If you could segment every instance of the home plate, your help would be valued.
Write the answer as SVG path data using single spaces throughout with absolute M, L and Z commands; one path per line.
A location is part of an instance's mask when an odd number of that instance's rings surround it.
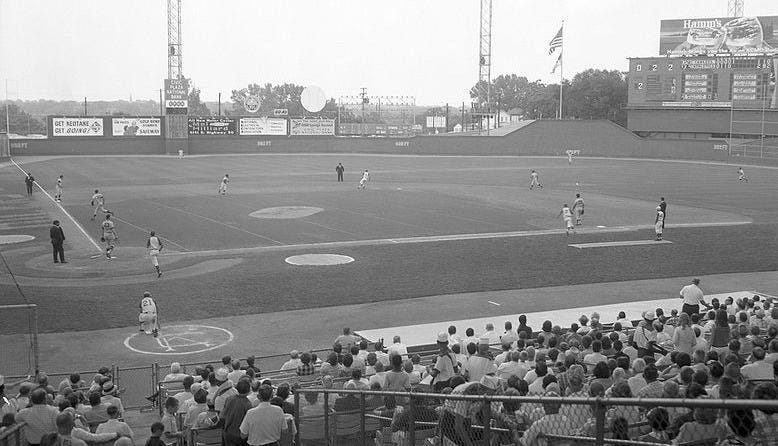
M 600 242 L 594 243 L 571 244 L 568 246 L 580 249 L 591 248 L 607 247 L 626 246 L 647 245 L 666 244 L 670 244 L 673 242 L 666 240 L 657 241 L 653 240 L 633 240 L 629 241 Z

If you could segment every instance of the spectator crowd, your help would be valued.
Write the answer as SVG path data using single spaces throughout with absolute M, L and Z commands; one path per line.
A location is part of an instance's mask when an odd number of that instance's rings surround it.
M 252 356 L 243 361 L 226 356 L 221 364 L 197 366 L 190 375 L 177 362 L 170 365 L 170 373 L 163 378 L 163 391 L 156 396 L 165 410 L 160 421 L 152 425 L 149 446 L 159 446 L 184 440 L 187 429 L 220 427 L 223 446 L 265 446 L 295 437 L 295 420 L 321 416 L 327 410 L 345 413 L 366 410 L 392 438 L 386 442 L 405 445 L 411 423 L 420 423 L 414 429 L 436 437 L 444 444 L 482 444 L 486 424 L 490 426 L 493 444 L 541 445 L 554 438 L 594 436 L 597 425 L 591 402 L 578 405 L 572 398 L 624 398 L 714 400 L 747 399 L 777 401 L 778 309 L 770 298 L 758 297 L 701 302 L 706 311 L 684 300 L 683 311 L 646 310 L 639 321 L 628 320 L 623 312 L 606 321 L 598 312 L 582 316 L 567 328 L 546 320 L 541 327 L 529 327 L 525 316 L 504 323 L 502 331 L 489 322 L 478 332 L 475 327 L 451 327 L 435 336 L 436 352 L 429 354 L 412 353 L 397 335 L 388 346 L 381 341 L 371 345 L 345 328 L 326 355 L 294 351 L 279 372 L 264 377 Z M 32 382 L 24 382 L 15 396 L 0 394 L 2 429 L 23 421 L 27 444 L 49 446 L 66 437 L 73 444 L 115 442 L 119 446 L 133 441 L 133 431 L 121 420 L 124 409 L 110 374 L 105 368 L 88 383 L 75 373 L 54 388 L 43 373 Z M 669 444 L 776 444 L 778 440 L 778 412 L 770 409 L 728 409 L 655 404 L 609 405 L 605 412 L 607 438 Z M 371 395 L 362 400 L 356 394 L 337 393 L 340 389 L 437 393 L 439 397 Z M 540 397 L 534 402 L 448 399 L 447 395 L 523 396 Z M 326 404 L 318 388 L 334 389 Z M 301 391 L 297 406 L 293 395 Z

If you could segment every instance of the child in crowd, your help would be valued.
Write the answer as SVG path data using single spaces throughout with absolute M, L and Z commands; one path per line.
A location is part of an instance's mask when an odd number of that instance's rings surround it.
M 151 426 L 151 437 L 146 441 L 145 446 L 165 446 L 165 444 L 160 438 L 163 434 L 165 427 L 163 423 L 159 422 L 154 422 Z
M 164 428 L 162 438 L 162 440 L 165 444 L 174 443 L 183 438 L 183 433 L 179 429 L 177 423 L 176 415 L 178 411 L 179 401 L 174 397 L 168 397 L 165 401 L 164 407 L 165 412 L 161 420 Z

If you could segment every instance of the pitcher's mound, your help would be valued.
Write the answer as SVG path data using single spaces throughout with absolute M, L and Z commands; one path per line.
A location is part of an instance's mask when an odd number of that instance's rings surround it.
M 323 208 L 302 206 L 284 206 L 280 207 L 275 207 L 262 209 L 251 213 L 248 215 L 255 218 L 274 219 L 290 219 L 307 217 L 322 211 Z

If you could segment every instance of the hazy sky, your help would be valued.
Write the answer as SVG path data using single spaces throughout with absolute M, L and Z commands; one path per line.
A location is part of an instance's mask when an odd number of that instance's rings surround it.
M 219 92 L 228 100 L 230 91 L 254 82 L 290 83 L 321 86 L 329 98 L 357 94 L 362 86 L 373 96 L 415 96 L 418 105 L 469 102 L 468 92 L 478 79 L 480 0 L 182 0 L 183 72 L 202 90 L 202 99 L 215 101 Z M 50 98 L 63 100 L 149 98 L 156 99 L 167 72 L 166 0 L 0 0 L 0 82 L 8 78 L 10 99 Z M 658 55 L 660 19 L 726 16 L 727 0 L 493 0 L 492 76 L 514 73 L 549 83 L 558 81 L 558 74 L 550 74 L 556 56 L 548 56 L 548 43 L 565 20 L 564 74 L 567 78 L 587 68 L 627 70 L 627 57 Z M 745 15 L 778 15 L 778 0 L 745 0 Z

